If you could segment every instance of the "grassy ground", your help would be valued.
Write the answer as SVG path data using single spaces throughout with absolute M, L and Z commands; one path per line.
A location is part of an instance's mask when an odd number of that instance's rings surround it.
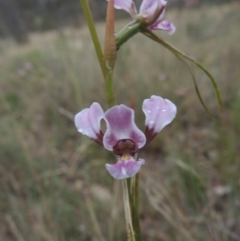
M 105 109 L 106 105 L 103 81 L 90 38 L 86 28 L 39 34 L 32 34 L 30 43 L 25 46 L 17 46 L 9 42 L 0 42 L 0 114 L 0 241 L 55 241 L 126 240 L 120 182 L 112 179 L 107 173 L 104 167 L 105 162 L 115 162 L 115 156 L 76 132 L 72 119 L 74 114 L 98 100 Z M 178 240 L 197 241 L 240 240 L 240 156 L 239 134 L 240 130 L 240 74 L 239 15 L 240 5 L 236 4 L 225 6 L 168 12 L 167 17 L 177 24 L 177 32 L 171 38 L 164 33 L 158 33 L 165 39 L 183 51 L 195 57 L 208 67 L 217 80 L 223 98 L 224 112 L 219 114 L 212 89 L 205 75 L 199 71 L 195 72 L 204 98 L 217 117 L 212 119 L 202 108 L 196 96 L 189 72 L 171 53 L 140 35 L 133 38 L 119 51 L 115 75 L 115 88 L 118 103 L 130 104 L 131 98 L 135 96 L 136 120 L 139 126 L 143 129 L 144 117 L 141 109 L 142 101 L 154 94 L 168 98 L 178 105 L 178 113 L 174 122 L 160 133 L 158 137 L 138 154 L 147 161 L 141 171 L 141 223 L 145 240 L 152 241 Z M 101 37 L 104 32 L 104 25 L 99 24 L 98 30 Z M 119 22 L 119 27 L 125 23 Z

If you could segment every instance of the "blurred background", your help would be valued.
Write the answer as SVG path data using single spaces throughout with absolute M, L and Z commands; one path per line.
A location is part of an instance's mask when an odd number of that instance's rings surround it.
M 73 120 L 75 114 L 95 101 L 107 109 L 103 80 L 79 1 L 75 0 L 0 0 L 0 179 L 0 241 L 106 241 L 119 241 L 126 240 L 125 223 L 122 202 L 121 182 L 112 179 L 105 169 L 105 163 L 113 163 L 117 160 L 113 153 L 107 151 L 76 131 Z M 168 51 L 140 34 L 132 38 L 119 50 L 116 65 L 114 86 L 118 103 L 130 105 L 133 95 L 135 100 L 136 122 L 140 128 L 144 130 L 144 116 L 141 109 L 143 100 L 154 94 L 170 99 L 178 106 L 178 113 L 174 121 L 168 126 L 146 147 L 138 155 L 147 161 L 141 170 L 140 197 L 140 216 L 144 240 L 153 241 L 217 241 L 240 240 L 240 80 L 240 33 L 239 29 L 240 17 L 240 1 L 169 0 L 165 18 L 172 21 L 178 27 L 176 32 L 172 37 L 161 31 L 155 32 L 171 44 L 200 61 L 216 78 L 223 99 L 224 113 L 219 112 L 212 87 L 206 76 L 196 68 L 192 66 L 203 97 L 215 117 L 210 117 L 203 109 L 196 95 L 190 74 L 185 65 L 180 62 Z M 101 42 L 104 37 L 106 4 L 104 0 L 100 1 L 92 0 L 90 4 Z M 122 11 L 117 11 L 116 29 L 119 30 L 130 21 L 130 17 Z

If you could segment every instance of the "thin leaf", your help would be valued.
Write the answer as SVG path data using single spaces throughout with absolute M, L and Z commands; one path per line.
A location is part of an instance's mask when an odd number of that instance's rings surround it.
M 214 78 L 208 70 L 197 61 L 180 51 L 171 45 L 167 43 L 152 32 L 150 30 L 146 29 L 142 29 L 142 33 L 146 36 L 150 38 L 156 42 L 160 44 L 166 48 L 170 51 L 176 56 L 180 57 L 181 60 L 185 59 L 191 62 L 201 69 L 208 77 L 210 79 L 211 83 L 213 86 L 217 101 L 221 112 L 223 111 L 223 107 L 220 94 L 217 83 L 216 82 Z M 205 110 L 207 110 L 208 113 L 210 113 L 200 94 L 199 88 L 198 87 L 197 82 L 191 70 L 190 72 L 193 78 L 195 89 L 199 99 Z M 190 67 L 187 65 L 189 69 L 190 71 Z
M 186 62 L 186 60 L 185 62 L 183 58 L 182 60 L 179 56 L 176 55 L 177 58 L 178 56 L 178 59 L 184 63 L 188 69 L 192 77 L 195 89 L 196 92 L 200 102 L 204 108 L 207 113 L 211 116 L 213 116 L 213 115 L 209 109 L 208 108 L 203 99 L 199 90 L 195 76 L 192 70 Z
M 91 36 L 95 49 L 97 55 L 98 61 L 100 65 L 102 72 L 102 73 L 105 79 L 105 67 L 103 54 L 99 40 L 97 34 L 92 16 L 88 3 L 88 0 L 80 0 L 81 5 L 83 9 L 88 26 Z
M 200 102 L 206 111 L 209 115 L 213 116 L 210 110 L 209 110 L 202 97 L 199 90 L 196 79 L 191 69 L 187 64 L 186 62 L 186 66 L 187 65 L 190 72 L 192 76 L 195 89 L 196 92 Z

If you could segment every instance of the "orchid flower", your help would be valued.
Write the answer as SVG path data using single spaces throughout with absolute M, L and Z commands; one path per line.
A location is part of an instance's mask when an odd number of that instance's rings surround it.
M 132 18 L 137 20 L 141 22 L 143 26 L 145 26 L 150 29 L 153 30 L 164 30 L 168 32 L 171 36 L 175 31 L 175 27 L 172 22 L 168 21 L 169 20 L 162 21 L 165 12 L 165 8 L 167 3 L 167 1 L 163 0 L 143 0 L 143 1 L 140 7 L 139 13 L 137 13 L 136 7 L 134 2 L 131 0 L 115 0 L 114 3 L 114 7 L 117 9 L 122 9 L 129 13 L 132 17 Z
M 106 149 L 113 152 L 118 156 L 118 160 L 116 164 L 106 164 L 106 168 L 113 178 L 122 179 L 134 176 L 145 162 L 143 159 L 136 160 L 135 155 L 139 149 L 143 147 L 153 139 L 157 134 L 159 132 L 174 119 L 177 110 L 175 105 L 167 99 L 164 99 L 158 96 L 151 96 L 151 99 L 145 99 L 143 103 L 142 109 L 146 117 L 145 122 L 145 134 L 137 127 L 134 121 L 134 110 L 122 104 L 114 106 L 106 111 L 105 114 L 99 103 L 95 102 L 88 108 L 84 109 L 75 116 L 75 124 L 79 132 L 86 135 L 94 141 L 102 145 Z M 101 130 L 101 120 L 104 119 L 106 123 L 106 130 L 104 134 Z

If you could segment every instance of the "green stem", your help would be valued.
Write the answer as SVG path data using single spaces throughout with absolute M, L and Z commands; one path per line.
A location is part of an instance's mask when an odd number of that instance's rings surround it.
M 139 174 L 136 174 L 135 176 L 129 179 L 127 179 L 127 185 L 129 197 L 129 205 L 131 210 L 131 214 L 134 232 L 136 241 L 142 241 L 141 228 L 140 229 L 139 210 Z
M 102 73 L 105 79 L 105 67 L 103 54 L 99 40 L 97 34 L 92 16 L 91 11 L 89 7 L 88 2 L 87 0 L 80 0 L 82 8 L 83 8 L 83 13 L 84 11 L 85 16 L 88 26 L 91 36 L 95 49 L 97 56 L 101 69 Z
M 129 186 L 126 179 L 124 179 L 122 180 L 123 188 L 123 193 L 124 207 L 125 211 L 126 225 L 128 236 L 128 241 L 136 241 L 135 236 L 132 217 L 130 196 L 129 195 Z
M 113 71 L 112 69 L 107 67 L 106 70 L 105 81 L 106 95 L 108 106 L 109 108 L 115 105 L 115 101 L 113 85 Z
M 118 33 L 116 37 L 116 41 L 117 49 L 118 49 L 129 39 L 135 35 L 140 32 L 141 28 L 141 24 L 140 22 L 135 20 L 136 21 L 134 21 L 127 25 Z
M 135 234 L 136 241 L 142 241 L 141 229 L 140 225 L 139 212 L 139 174 L 138 172 L 134 178 L 134 194 L 133 203 L 134 201 L 133 210 L 133 223 Z

